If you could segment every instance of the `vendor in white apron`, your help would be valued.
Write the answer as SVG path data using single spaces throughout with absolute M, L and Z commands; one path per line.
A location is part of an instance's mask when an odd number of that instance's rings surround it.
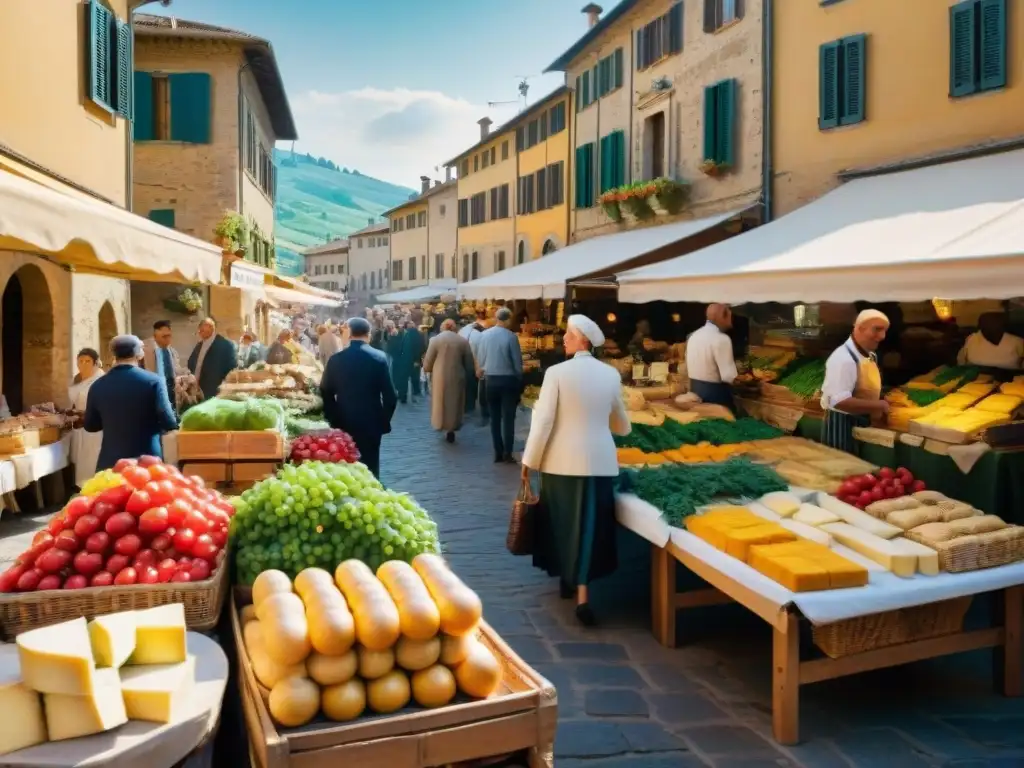
M 722 405 L 734 411 L 732 384 L 738 374 L 735 362 L 732 341 L 727 332 L 732 326 L 732 316 L 730 306 L 723 304 L 710 304 L 706 311 L 707 323 L 688 337 L 686 344 L 686 360 L 687 374 L 690 380 L 690 391 L 700 397 L 703 402 Z
M 827 360 L 821 403 L 825 413 L 820 441 L 826 445 L 850 453 L 855 453 L 853 429 L 858 426 L 868 426 L 874 420 L 883 420 L 889 412 L 889 404 L 881 398 L 882 383 L 876 353 L 889 327 L 889 320 L 882 312 L 869 309 L 861 312 L 857 317 L 850 338 L 833 352 Z

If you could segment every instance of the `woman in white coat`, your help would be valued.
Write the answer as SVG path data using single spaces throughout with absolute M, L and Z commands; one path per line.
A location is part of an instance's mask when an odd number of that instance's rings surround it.
M 597 324 L 581 314 L 569 317 L 564 342 L 568 360 L 547 370 L 534 412 L 522 463 L 523 478 L 528 481 L 530 470 L 539 470 L 541 509 L 534 552 L 534 565 L 560 577 L 561 595 L 566 598 L 577 595 L 576 616 L 586 626 L 596 621 L 588 603 L 588 586 L 593 580 L 611 574 L 617 566 L 614 484 L 619 471 L 613 435 L 628 435 L 631 426 L 621 397 L 621 380 L 617 370 L 594 359 L 591 350 L 604 344 L 604 336 Z
M 102 441 L 102 432 L 87 432 L 80 427 L 72 431 L 70 450 L 70 458 L 75 468 L 75 484 L 79 489 L 95 474 Z M 72 409 L 79 414 L 85 413 L 89 389 L 104 373 L 100 366 L 98 353 L 90 348 L 83 348 L 77 355 L 76 363 L 78 371 L 68 392 Z

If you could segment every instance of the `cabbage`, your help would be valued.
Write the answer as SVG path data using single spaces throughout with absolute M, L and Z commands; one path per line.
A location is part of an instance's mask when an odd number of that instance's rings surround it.
M 280 428 L 284 418 L 284 412 L 282 406 L 274 401 L 252 398 L 245 401 L 237 401 L 218 398 L 211 398 L 187 410 L 181 419 L 181 430 L 186 431 L 257 431 Z

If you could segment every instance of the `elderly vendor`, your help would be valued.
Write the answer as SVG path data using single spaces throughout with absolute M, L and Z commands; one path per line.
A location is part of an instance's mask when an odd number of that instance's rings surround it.
M 686 364 L 692 392 L 700 397 L 704 402 L 718 404 L 734 409 L 734 404 L 731 386 L 738 374 L 735 362 L 732 341 L 727 332 L 732 326 L 732 314 L 728 304 L 710 304 L 706 311 L 706 324 L 689 336 L 686 347 Z
M 883 420 L 889 411 L 888 403 L 881 398 L 882 383 L 876 352 L 885 337 L 890 324 L 888 318 L 878 310 L 869 309 L 861 312 L 856 318 L 851 336 L 828 357 L 820 404 L 825 411 L 821 440 L 823 444 L 848 452 L 854 452 L 853 427 L 868 426 L 872 420 Z
M 1002 313 L 991 312 L 980 315 L 978 322 L 978 330 L 969 336 L 958 355 L 958 363 L 984 367 L 1014 370 L 1020 369 L 1024 355 L 1024 339 L 1006 332 L 1006 316 Z

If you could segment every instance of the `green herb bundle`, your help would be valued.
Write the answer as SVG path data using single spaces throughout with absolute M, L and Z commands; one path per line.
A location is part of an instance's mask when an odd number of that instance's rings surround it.
M 710 419 L 683 425 L 668 418 L 663 425 L 657 427 L 646 425 L 634 425 L 629 435 L 615 438 L 616 446 L 624 448 L 638 448 L 646 452 L 655 453 L 678 448 L 682 445 L 694 445 L 705 442 L 715 445 L 726 445 L 752 441 L 777 438 L 785 434 L 783 431 L 755 419 L 745 417 L 732 422 L 721 419 Z

